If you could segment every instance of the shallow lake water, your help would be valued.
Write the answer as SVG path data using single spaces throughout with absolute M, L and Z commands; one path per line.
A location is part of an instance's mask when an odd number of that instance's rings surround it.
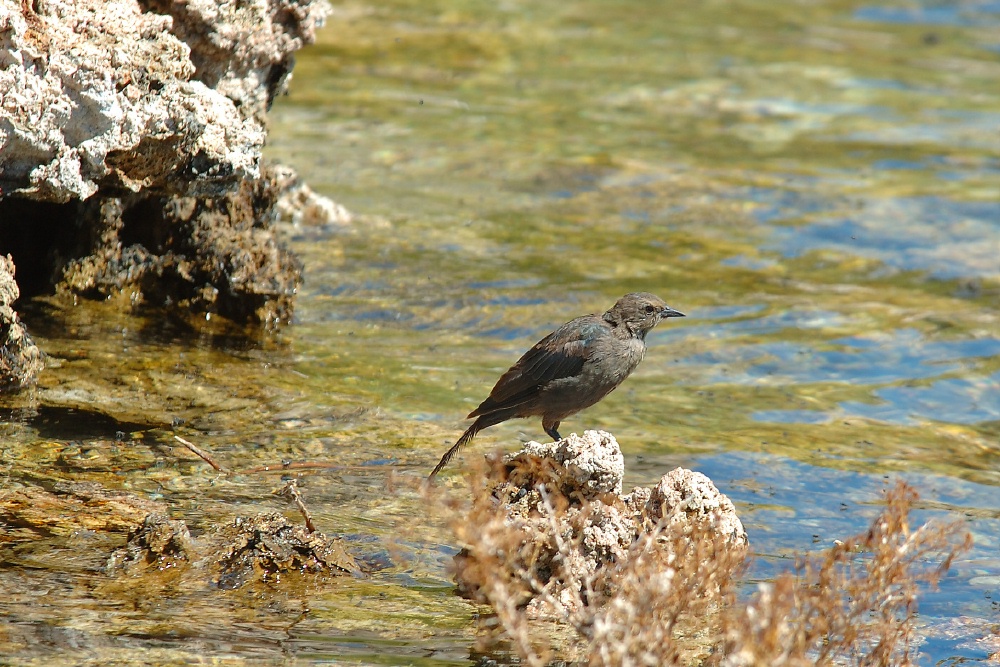
M 705 472 L 736 504 L 755 551 L 746 589 L 788 568 L 795 557 L 863 530 L 879 510 L 882 491 L 900 478 L 922 494 L 915 520 L 961 520 L 975 540 L 938 587 L 920 598 L 920 665 L 979 664 L 1000 650 L 1000 205 L 1000 6 L 995 2 L 717 2 L 658 5 L 637 0 L 550 3 L 394 1 L 338 4 L 317 44 L 300 53 L 290 93 L 271 110 L 269 156 L 296 168 L 308 183 L 356 213 L 352 226 L 290 230 L 286 239 L 305 264 L 305 280 L 291 328 L 255 341 L 115 313 L 111 305 L 62 306 L 43 300 L 18 306 L 49 358 L 38 388 L 3 400 L 1 485 L 93 481 L 163 503 L 196 534 L 235 517 L 265 510 L 294 511 L 271 493 L 280 475 L 254 472 L 222 477 L 172 441 L 180 433 L 238 471 L 289 461 L 323 464 L 303 472 L 299 485 L 321 531 L 342 536 L 372 564 L 373 575 L 330 587 L 302 581 L 223 592 L 176 582 L 110 583 L 98 570 L 124 535 L 83 529 L 66 534 L 27 535 L 0 545 L 0 640 L 17 662 L 204 661 L 419 665 L 473 664 L 477 609 L 454 595 L 447 568 L 456 546 L 444 525 L 406 481 L 426 476 L 502 371 L 542 335 L 576 315 L 604 310 L 626 291 L 653 291 L 688 317 L 666 321 L 649 335 L 646 358 L 633 377 L 600 404 L 564 422 L 564 433 L 596 427 L 614 432 L 626 454 L 627 486 L 652 483 L 676 465 Z M 461 461 L 545 435 L 533 420 L 508 422 L 482 433 L 443 479 L 461 489 Z

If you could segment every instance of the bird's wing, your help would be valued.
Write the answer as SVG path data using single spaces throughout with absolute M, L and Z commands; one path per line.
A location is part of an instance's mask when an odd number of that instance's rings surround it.
M 594 341 L 608 333 L 608 325 L 598 316 L 591 315 L 578 318 L 564 325 L 544 338 L 528 351 L 498 380 L 490 395 L 468 418 L 518 406 L 534 398 L 542 387 L 553 380 L 577 375 L 592 353 Z

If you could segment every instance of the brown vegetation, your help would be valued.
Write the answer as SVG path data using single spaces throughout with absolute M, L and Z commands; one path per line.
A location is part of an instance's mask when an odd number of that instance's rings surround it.
M 609 567 L 579 571 L 581 545 L 588 539 L 579 518 L 603 511 L 601 503 L 585 500 L 567 477 L 548 465 L 526 476 L 543 480 L 526 488 L 524 470 L 498 461 L 472 475 L 472 504 L 453 508 L 453 528 L 464 549 L 455 559 L 461 593 L 490 606 L 521 659 L 532 665 L 544 665 L 555 653 L 595 666 L 700 664 L 727 667 L 793 665 L 912 665 L 918 586 L 934 583 L 971 541 L 957 524 L 910 527 L 909 512 L 918 494 L 903 482 L 886 493 L 885 508 L 866 531 L 819 554 L 801 558 L 793 570 L 764 585 L 748 600 L 738 600 L 737 590 L 747 553 L 708 520 L 680 522 L 663 517 L 648 526 Z M 536 498 L 530 518 L 511 514 L 504 496 L 516 487 Z M 573 646 L 553 647 L 551 618 L 538 610 L 561 611 L 558 620 L 573 630 Z M 611 507 L 627 511 L 616 498 L 606 499 Z

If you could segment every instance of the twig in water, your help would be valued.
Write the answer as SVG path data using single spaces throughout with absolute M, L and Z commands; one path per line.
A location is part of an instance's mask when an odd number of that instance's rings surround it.
M 278 464 L 271 464 L 263 465 L 241 471 L 241 474 L 274 473 L 284 474 L 290 470 L 338 470 L 342 469 L 353 470 L 360 470 L 368 466 L 346 466 L 338 464 L 318 461 L 303 461 L 299 462 L 283 461 Z
M 293 479 L 287 482 L 283 487 L 273 492 L 276 495 L 290 498 L 303 516 L 305 521 L 305 525 L 309 533 L 315 532 L 316 529 L 311 516 L 301 496 L 297 487 L 296 481 Z
M 209 454 L 192 443 L 176 435 L 173 437 L 179 442 L 214 468 L 217 472 L 227 473 L 227 471 L 214 460 Z

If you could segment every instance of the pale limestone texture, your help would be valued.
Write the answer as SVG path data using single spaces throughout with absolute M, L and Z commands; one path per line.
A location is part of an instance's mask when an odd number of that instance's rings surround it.
M 19 272 L 20 293 L 28 297 L 53 291 L 102 300 L 123 295 L 122 306 L 170 309 L 197 322 L 217 314 L 237 322 L 268 327 L 289 320 L 302 266 L 279 242 L 273 227 L 277 217 L 324 222 L 344 222 L 350 215 L 290 176 L 262 163 L 265 113 L 274 97 L 285 90 L 297 49 L 312 41 L 330 6 L 321 0 L 0 0 L 0 255 L 11 254 L 15 263 L 32 269 Z
M 528 454 L 544 458 L 551 458 L 566 468 L 571 476 L 587 488 L 596 492 L 621 493 L 624 470 L 624 460 L 619 445 L 612 434 L 602 431 L 587 430 L 582 437 L 574 434 L 555 442 L 541 443 L 533 441 L 526 443 L 521 451 L 507 458 L 511 459 L 522 454 Z
M 275 97 L 285 91 L 294 62 L 294 53 L 313 40 L 315 32 L 329 12 L 329 6 L 324 3 L 300 0 L 145 0 L 149 10 L 172 16 L 174 20 L 173 32 L 190 48 L 190 58 L 197 70 L 196 78 L 233 101 L 245 116 L 255 116 L 262 120 Z
M 38 13 L 16 0 L 0 0 L 0 189 L 4 194 L 57 203 L 90 198 L 101 189 L 117 188 L 135 192 L 151 187 L 180 194 L 211 194 L 226 190 L 233 181 L 257 178 L 265 133 L 258 120 L 243 115 L 231 98 L 196 79 L 189 46 L 173 35 L 173 18 L 143 11 L 139 3 L 128 0 L 48 0 L 38 3 Z
M 516 569 L 516 577 L 535 581 L 537 589 L 527 597 L 526 605 L 529 616 L 567 618 L 581 611 L 589 597 L 590 586 L 603 587 L 615 569 L 628 567 L 635 545 L 649 535 L 668 561 L 673 550 L 694 534 L 704 541 L 706 530 L 725 548 L 741 554 L 747 546 L 747 536 L 731 501 L 703 474 L 680 468 L 665 474 L 654 488 L 635 488 L 627 495 L 621 496 L 624 460 L 614 435 L 601 431 L 588 431 L 551 443 L 528 442 L 519 452 L 504 457 L 502 480 L 492 485 L 491 495 L 505 528 L 487 524 L 477 533 L 490 544 L 469 544 L 456 559 L 456 579 L 461 593 L 478 598 L 483 572 L 476 554 L 489 553 L 532 554 L 528 562 L 512 556 L 504 566 Z
M 669 524 L 688 523 L 695 519 L 707 520 L 721 533 L 729 537 L 732 541 L 747 544 L 747 536 L 743 526 L 730 499 L 719 491 L 708 477 L 701 473 L 677 467 L 662 477 L 660 481 L 650 492 L 650 496 L 645 503 L 645 511 L 649 520 Z
M 313 191 L 298 175 L 293 169 L 282 165 L 275 165 L 272 170 L 280 196 L 277 202 L 277 211 L 279 220 L 296 228 L 328 225 L 345 228 L 350 226 L 353 221 L 353 216 L 345 207 Z

